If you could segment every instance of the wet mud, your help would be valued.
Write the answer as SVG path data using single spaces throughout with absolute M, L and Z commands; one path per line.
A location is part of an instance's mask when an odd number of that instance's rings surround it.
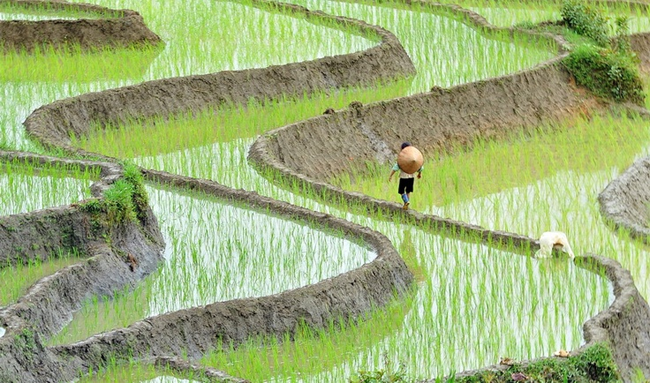
M 50 9 L 54 11 L 67 11 L 82 12 L 104 17 L 70 20 L 44 20 L 34 21 L 18 20 L 0 21 L 0 49 L 7 51 L 23 51 L 29 53 L 39 50 L 69 48 L 75 46 L 79 47 L 83 50 L 95 50 L 111 47 L 122 47 L 154 46 L 162 43 L 161 39 L 145 25 L 143 18 L 136 11 L 126 10 L 113 10 L 98 6 L 87 4 L 77 4 L 53 1 L 19 0 L 3 0 L 2 3 L 26 8 L 33 7 L 37 9 L 42 8 Z

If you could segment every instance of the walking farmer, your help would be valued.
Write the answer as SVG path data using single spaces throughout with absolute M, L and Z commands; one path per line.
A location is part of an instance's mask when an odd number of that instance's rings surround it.
M 414 180 L 416 176 L 415 173 L 417 173 L 417 178 L 420 179 L 423 168 L 423 157 L 420 151 L 407 142 L 401 144 L 401 150 L 398 156 L 397 161 L 394 165 L 389 176 L 388 181 L 391 182 L 393 175 L 398 171 L 400 172 L 398 190 L 404 204 L 403 209 L 407 210 L 410 203 L 410 195 L 414 189 Z

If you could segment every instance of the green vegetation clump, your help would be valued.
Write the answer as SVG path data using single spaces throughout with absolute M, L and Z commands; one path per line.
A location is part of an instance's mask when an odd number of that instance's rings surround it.
M 397 366 L 397 370 L 393 368 L 392 364 L 386 355 L 384 355 L 384 368 L 379 370 L 371 371 L 360 370 L 352 377 L 347 381 L 350 383 L 407 383 L 413 380 L 407 378 L 406 370 L 405 366 L 401 363 Z
M 472 376 L 457 379 L 451 378 L 446 381 L 460 383 L 487 382 L 514 382 L 518 381 L 537 382 L 615 382 L 622 381 L 609 347 L 602 343 L 598 343 L 588 348 L 580 354 L 566 358 L 549 358 L 524 366 L 517 363 L 502 371 L 483 371 Z
M 578 34 L 589 38 L 596 42 L 598 45 L 605 46 L 609 44 L 608 30 L 607 23 L 607 19 L 602 13 L 592 6 L 577 0 L 569 0 L 564 2 L 561 11 L 562 21 L 572 30 Z
M 134 210 L 138 219 L 142 220 L 149 203 L 148 195 L 144 186 L 144 178 L 138 166 L 128 162 L 123 163 L 124 175 L 124 181 L 131 186 L 131 200 L 134 206 Z
M 642 83 L 635 65 L 627 54 L 621 53 L 591 45 L 582 45 L 575 48 L 564 62 L 566 66 L 572 73 L 579 84 L 585 86 L 600 97 L 610 98 L 618 102 L 629 101 L 643 105 L 644 97 Z
M 616 18 L 617 31 L 616 36 L 610 39 L 608 35 L 608 20 L 599 10 L 575 0 L 569 0 L 564 3 L 561 11 L 563 23 L 572 31 L 589 39 L 592 43 L 583 43 L 574 48 L 564 63 L 571 73 L 575 76 L 577 83 L 586 87 L 599 97 L 608 98 L 618 102 L 632 102 L 643 105 L 644 99 L 643 85 L 636 64 L 636 57 L 630 48 L 628 21 L 626 17 Z
M 148 196 L 144 187 L 144 179 L 137 166 L 130 163 L 123 163 L 124 172 L 123 177 L 115 182 L 104 194 L 104 198 L 100 200 L 99 199 L 91 200 L 81 205 L 83 210 L 94 214 L 101 213 L 105 213 L 109 223 L 120 223 L 126 221 L 140 219 L 144 219 L 145 212 L 148 205 Z
M 578 355 L 565 358 L 557 357 L 543 359 L 526 365 L 516 363 L 504 370 L 483 370 L 473 375 L 460 378 L 454 376 L 436 379 L 436 382 L 473 383 L 480 383 L 489 382 L 496 383 L 525 381 L 526 382 L 544 382 L 548 383 L 557 382 L 597 382 L 602 383 L 622 381 L 610 349 L 603 343 L 597 343 Z M 360 371 L 349 379 L 349 383 L 404 383 L 415 382 L 416 378 L 408 377 L 402 364 L 395 370 L 391 367 L 390 363 L 385 361 L 385 368 L 375 371 Z
M 22 351 L 22 354 L 28 363 L 34 362 L 37 346 L 34 332 L 28 328 L 24 328 L 20 333 L 15 336 L 14 341 L 15 346 Z
M 134 193 L 134 189 L 132 184 L 123 179 L 117 181 L 105 192 L 104 199 L 105 212 L 108 214 L 108 218 L 110 222 L 122 222 L 128 220 L 135 220 L 136 216 L 135 212 L 135 208 L 132 197 Z

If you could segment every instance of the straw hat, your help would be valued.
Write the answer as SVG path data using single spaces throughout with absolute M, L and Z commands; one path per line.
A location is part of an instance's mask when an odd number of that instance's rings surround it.
M 423 164 L 423 155 L 418 149 L 413 146 L 405 146 L 400 152 L 397 159 L 397 163 L 400 169 L 406 173 L 412 174 L 418 171 Z

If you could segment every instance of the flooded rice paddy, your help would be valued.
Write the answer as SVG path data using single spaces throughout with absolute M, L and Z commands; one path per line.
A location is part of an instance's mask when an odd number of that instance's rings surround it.
M 241 188 L 363 224 L 386 234 L 414 268 L 421 270 L 416 293 L 374 334 L 351 334 L 363 347 L 337 345 L 338 353 L 332 353 L 332 344 L 317 345 L 312 354 L 331 358 L 322 370 L 282 369 L 270 362 L 269 371 L 259 373 L 267 381 L 343 381 L 356 369 L 381 367 L 381 355 L 404 362 L 412 376 L 427 378 L 495 363 L 503 356 L 522 359 L 548 355 L 559 349 L 573 349 L 583 344 L 581 324 L 608 305 L 612 297 L 608 282 L 564 259 L 537 260 L 463 240 L 446 238 L 424 229 L 350 213 L 278 187 L 251 168 L 245 158 L 254 137 L 227 140 L 156 156 L 131 158 L 142 166 L 212 180 L 234 188 Z M 52 342 L 71 342 L 111 328 L 126 326 L 145 317 L 220 300 L 272 294 L 311 283 L 358 267 L 372 259 L 374 254 L 341 236 L 199 195 L 151 186 L 147 189 L 167 242 L 166 263 L 132 291 L 119 292 L 110 302 L 95 297 Z M 43 104 L 74 95 L 159 78 L 274 65 L 361 50 L 374 45 L 375 41 L 236 3 L 212 1 L 175 2 L 173 16 L 155 4 L 125 1 L 97 1 L 106 7 L 134 9 L 142 13 L 149 26 L 168 44 L 141 73 L 127 79 L 103 81 L 3 82 L 0 141 L 20 150 L 37 149 L 25 136 L 20 123 L 33 110 Z M 616 258 L 640 281 L 646 280 L 646 248 L 614 235 L 602 224 L 595 196 L 623 168 L 610 166 L 586 171 L 565 170 L 544 178 L 497 186 L 498 190 L 423 206 L 422 211 L 534 237 L 544 230 L 557 229 L 568 233 L 576 253 L 593 252 Z M 446 87 L 530 68 L 554 55 L 542 48 L 490 40 L 463 24 L 444 17 L 407 10 L 311 0 L 302 5 L 373 22 L 394 32 L 406 47 L 419 72 L 404 95 L 429 89 L 433 84 Z M 64 179 L 45 179 L 41 194 L 17 190 L 8 196 L 6 214 L 69 203 L 87 197 L 89 181 L 77 182 Z M 30 184 L 38 176 L 0 178 L 4 186 Z M 215 366 L 237 376 L 235 366 L 216 361 Z M 179 378 L 159 377 L 149 382 L 186 382 Z M 18 195 L 34 195 L 34 201 L 22 202 Z M 648 297 L 648 287 L 640 283 L 639 288 Z M 629 158 L 646 153 L 641 148 Z M 268 38 L 279 43 L 269 48 Z M 299 355 L 284 355 L 286 362 Z M 498 11 L 488 17 L 499 19 Z

